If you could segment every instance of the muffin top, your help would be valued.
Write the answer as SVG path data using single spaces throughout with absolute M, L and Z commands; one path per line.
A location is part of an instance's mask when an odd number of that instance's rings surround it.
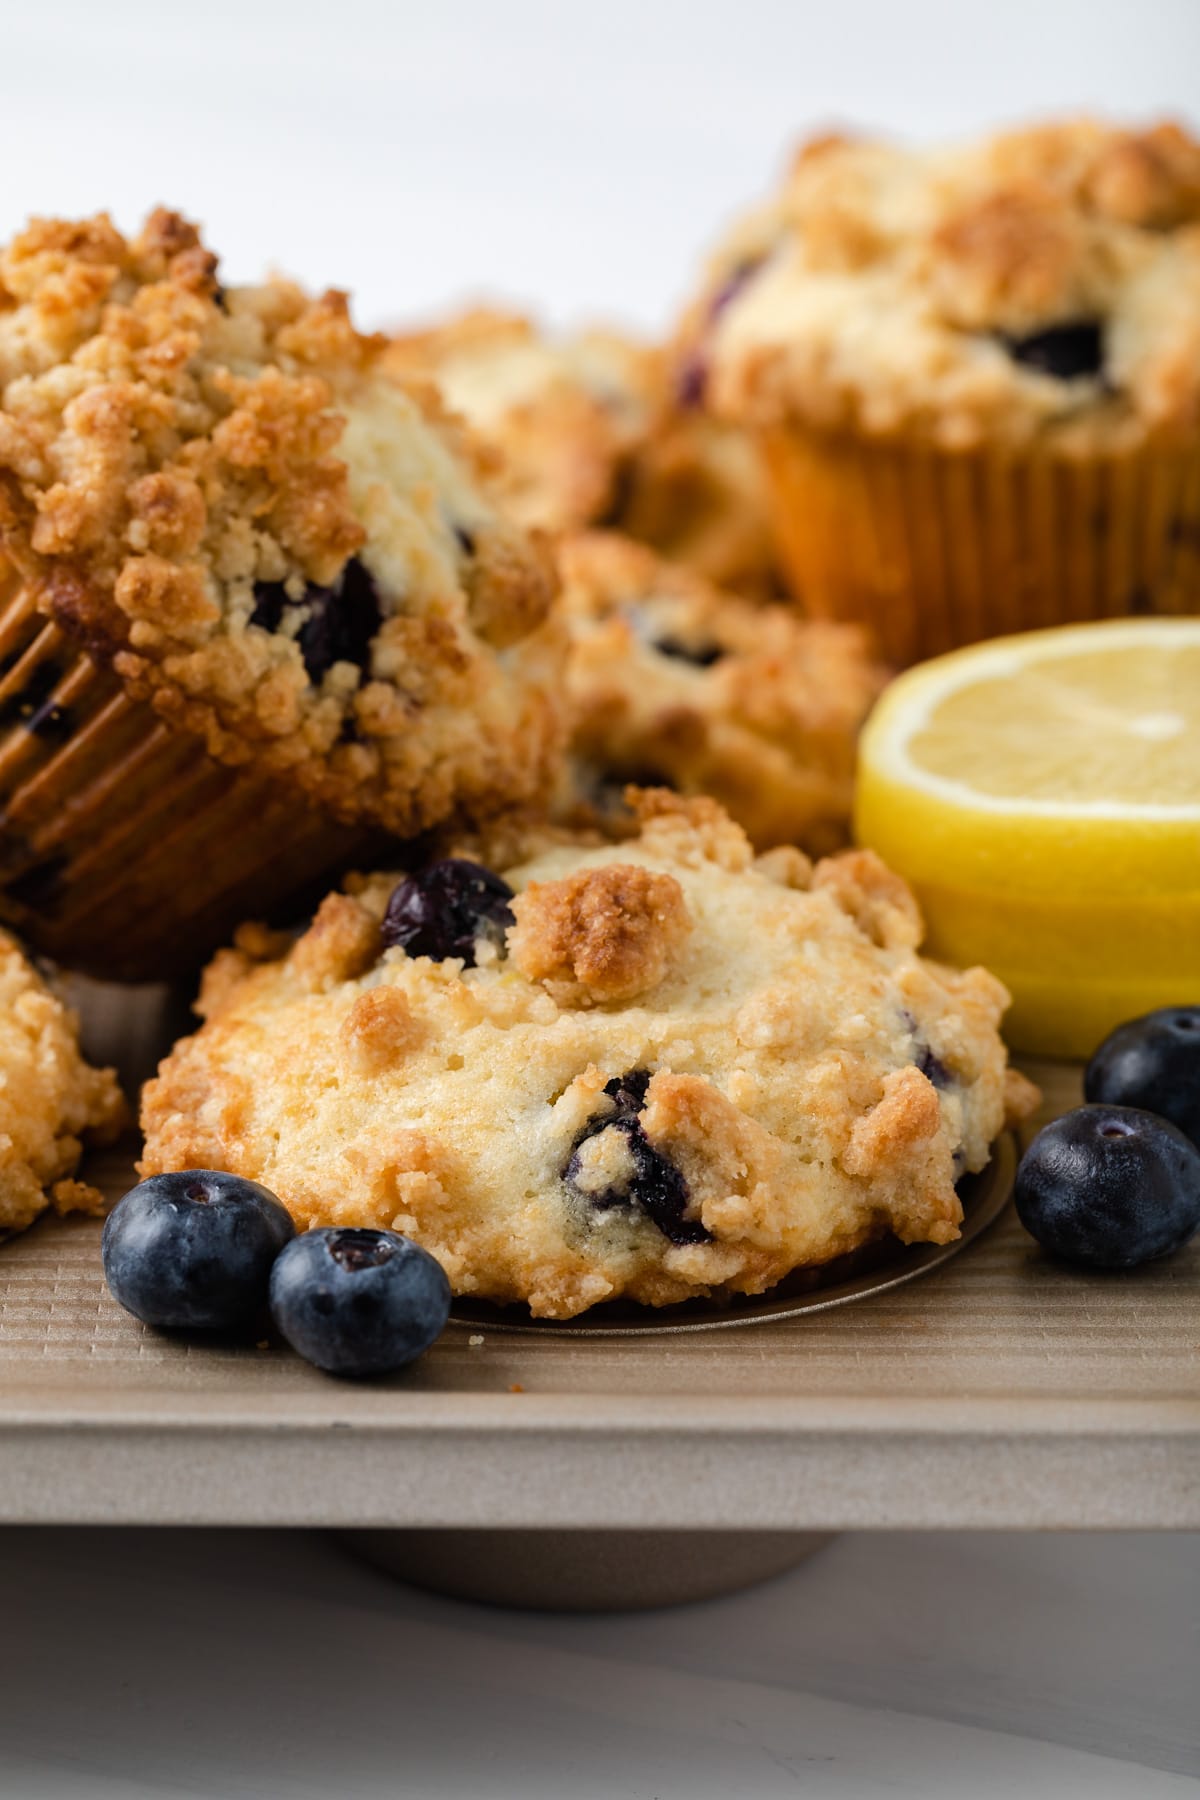
M 604 329 L 553 337 L 527 316 L 476 308 L 424 331 L 395 337 L 386 358 L 390 368 L 435 380 L 446 401 L 498 455 L 497 478 L 511 514 L 525 524 L 560 534 L 598 525 L 615 526 L 711 580 L 761 596 L 778 586 L 757 449 L 743 432 L 706 414 L 676 375 L 673 355 Z
M 264 1181 L 302 1224 L 390 1226 L 410 1235 L 441 1259 L 457 1293 L 526 1303 L 537 1316 L 567 1317 L 620 1294 L 654 1306 L 714 1292 L 760 1292 L 800 1265 L 820 1265 L 891 1229 L 906 1241 L 951 1241 L 962 1217 L 955 1181 L 984 1165 L 1007 1110 L 1029 1106 L 1029 1085 L 1009 1074 L 997 1024 L 1008 996 L 984 970 L 958 973 L 918 957 L 921 922 L 909 891 L 869 853 L 850 853 L 814 866 L 795 849 L 755 859 L 746 838 L 713 801 L 643 793 L 640 835 L 618 846 L 547 840 L 503 874 L 464 858 L 435 864 L 407 879 L 378 874 L 325 901 L 309 931 L 290 947 L 250 931 L 207 972 L 201 1032 L 178 1045 L 144 1093 L 145 1173 L 205 1164 Z
M 560 725 L 553 693 L 559 666 L 556 631 L 542 627 L 555 589 L 545 553 L 506 517 L 489 489 L 484 458 L 430 390 L 384 369 L 385 340 L 357 333 L 339 292 L 313 299 L 283 279 L 248 288 L 223 287 L 194 226 L 163 210 L 128 240 L 103 215 L 78 223 L 37 220 L 0 255 L 0 516 L 8 549 L 36 590 L 39 606 L 171 722 L 200 738 L 216 758 L 282 772 L 341 816 L 413 832 L 459 806 L 473 814 L 543 788 Z
M 570 795 L 619 824 L 621 791 L 626 782 L 668 786 L 684 794 L 711 794 L 725 806 L 759 848 L 790 842 L 821 853 L 847 841 L 858 730 L 884 681 L 884 670 L 870 655 L 865 632 L 857 626 L 806 621 L 785 605 L 759 605 L 721 591 L 618 534 L 594 532 L 563 540 L 558 556 L 570 646 L 566 689 L 571 729 Z
M 1191 436 L 1200 422 L 1200 144 L 1174 123 L 1131 132 L 1083 119 L 1004 134 L 970 147 L 925 151 L 851 137 L 824 137 L 802 147 L 779 194 L 736 227 L 714 261 L 706 291 L 689 320 L 697 378 L 718 414 L 767 425 L 791 418 L 817 429 L 925 439 L 951 447 L 1049 434 L 1067 450 Z
M 607 522 L 704 579 L 753 599 L 777 597 L 782 589 L 769 516 L 761 455 L 751 435 L 740 427 L 715 418 L 687 394 L 686 383 L 674 381 L 671 355 L 664 356 L 664 392 L 650 427 L 630 463 L 618 505 Z
M 62 1214 L 71 1211 L 100 1212 L 104 1200 L 98 1190 L 74 1179 L 84 1142 L 112 1142 L 126 1119 L 126 1108 L 112 1070 L 91 1068 L 80 1053 L 76 1019 L 27 959 L 15 939 L 0 930 L 0 1233 L 23 1229 L 51 1205 Z
M 615 505 L 629 456 L 646 432 L 660 374 L 655 353 L 615 333 L 595 330 L 554 339 L 523 315 L 476 309 L 427 330 L 396 337 L 387 356 L 389 368 L 434 379 L 448 404 L 500 455 L 497 477 L 510 512 L 523 524 L 552 531 L 575 530 L 606 517 Z

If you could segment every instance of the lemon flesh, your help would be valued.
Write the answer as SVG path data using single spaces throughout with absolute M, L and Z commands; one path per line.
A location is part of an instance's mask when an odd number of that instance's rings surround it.
M 1006 1033 L 1017 1048 L 1045 1055 L 1086 1056 L 1119 1021 L 1157 1006 L 1200 1002 L 1200 619 L 1116 621 L 1033 633 L 968 648 L 911 670 L 888 689 L 868 724 L 861 747 L 855 833 L 913 883 L 927 916 L 930 953 L 958 963 L 983 962 L 1003 979 L 1015 998 Z

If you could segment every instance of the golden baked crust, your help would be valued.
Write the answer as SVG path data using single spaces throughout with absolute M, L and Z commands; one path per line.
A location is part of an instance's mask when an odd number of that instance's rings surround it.
M 128 1116 L 113 1070 L 91 1068 L 80 1055 L 77 1020 L 31 965 L 12 936 L 0 930 L 0 1233 L 23 1229 L 44 1211 L 100 1213 L 104 1199 L 98 1190 L 74 1179 L 84 1144 L 112 1142 Z
M 739 427 L 717 419 L 688 399 L 687 351 L 680 362 L 668 356 L 666 366 L 670 373 L 652 423 L 631 464 L 611 523 L 631 537 L 655 548 L 664 558 L 733 593 L 766 600 L 784 591 L 774 549 L 760 454 L 750 435 Z
M 719 253 L 689 327 L 713 410 L 743 424 L 798 419 L 817 429 L 925 439 L 953 448 L 993 438 L 1023 442 L 1045 435 L 1068 450 L 1133 445 L 1146 438 L 1191 438 L 1200 423 L 1200 143 L 1172 123 L 1132 132 L 1083 118 L 1002 135 L 975 145 L 925 153 L 866 139 L 824 138 L 802 148 L 776 197 L 742 222 Z M 1082 333 L 1067 347 L 1061 333 Z
M 204 993 L 205 1027 L 176 1047 L 144 1094 L 145 1173 L 208 1164 L 259 1179 L 280 1195 L 302 1226 L 369 1224 L 406 1231 L 440 1258 L 457 1293 L 527 1303 L 536 1315 L 563 1318 L 620 1295 L 657 1306 L 708 1293 L 759 1293 L 798 1266 L 819 1265 L 891 1229 L 906 1241 L 951 1241 L 962 1219 L 955 1179 L 984 1165 L 1007 1109 L 1028 1110 L 1030 1089 L 1009 1081 L 997 1025 L 1008 996 L 983 969 L 957 973 L 918 957 L 919 920 L 907 889 L 867 852 L 813 867 L 795 850 L 756 860 L 745 837 L 713 801 L 656 793 L 640 796 L 641 834 L 617 847 L 558 843 L 505 873 L 515 893 L 506 944 L 480 937 L 474 967 L 386 949 L 366 971 L 345 953 L 379 933 L 396 876 L 367 877 L 289 951 L 245 936 Z
M 174 725 L 198 737 L 219 760 L 283 772 L 345 820 L 370 820 L 408 834 L 460 807 L 469 814 L 532 797 L 545 787 L 558 740 L 558 636 L 546 619 L 555 591 L 549 557 L 497 509 L 481 454 L 431 392 L 384 369 L 385 340 L 359 335 L 338 292 L 312 299 L 283 279 L 254 288 L 224 288 L 194 226 L 161 211 L 128 240 L 103 215 L 80 223 L 38 220 L 0 255 L 0 516 L 9 550 L 37 591 L 41 606 Z
M 658 387 L 659 369 L 656 353 L 614 333 L 594 330 L 554 340 L 523 315 L 477 308 L 424 331 L 403 334 L 392 340 L 386 365 L 405 374 L 423 375 L 435 381 L 446 400 L 499 455 L 497 477 L 510 513 L 524 525 L 552 531 L 575 530 L 608 516 L 617 504 L 632 452 L 645 436 Z
M 866 634 L 856 626 L 805 621 L 786 605 L 758 605 L 719 591 L 620 535 L 590 532 L 565 540 L 558 547 L 564 611 L 571 641 L 567 682 L 573 752 L 563 804 L 598 807 L 602 816 L 619 817 L 620 792 L 628 781 L 666 783 L 684 794 L 713 794 L 761 848 L 793 841 L 820 853 L 846 841 L 858 731 L 885 677 L 869 653 Z
M 402 334 L 388 347 L 387 365 L 407 376 L 426 376 L 496 454 L 496 477 L 510 512 L 525 525 L 560 534 L 608 524 L 652 545 L 662 554 L 735 591 L 764 596 L 778 589 L 759 459 L 746 435 L 681 399 L 687 371 L 675 368 L 675 355 L 600 329 L 554 339 L 526 315 L 474 308 L 427 330 Z

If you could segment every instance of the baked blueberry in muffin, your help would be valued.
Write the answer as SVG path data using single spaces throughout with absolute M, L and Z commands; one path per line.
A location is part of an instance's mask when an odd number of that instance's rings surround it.
M 934 150 L 841 135 L 804 144 L 776 192 L 737 224 L 713 260 L 685 325 L 683 364 L 707 410 L 758 439 L 778 551 L 790 585 L 811 613 L 871 622 L 890 660 L 902 663 L 982 638 L 1044 625 L 1130 613 L 1193 611 L 1198 571 L 1194 547 L 1200 463 L 1200 141 L 1170 121 L 1137 130 L 1079 117 Z
M 552 571 L 545 552 L 505 515 L 479 450 L 430 389 L 385 368 L 386 342 L 355 331 L 342 293 L 311 297 L 285 279 L 245 288 L 222 282 L 195 226 L 164 211 L 127 239 L 102 215 L 80 222 L 37 220 L 0 255 L 0 497 L 6 542 L 44 617 L 160 718 L 219 762 L 280 778 L 335 817 L 409 835 L 459 809 L 472 817 L 533 798 L 547 786 L 559 735 Z
M 389 925 L 417 873 L 372 875 L 329 897 L 296 943 L 249 929 L 210 966 L 201 1000 L 204 1028 L 176 1047 L 144 1094 L 145 1174 L 200 1165 L 229 1169 L 277 1192 L 299 1224 L 400 1230 L 439 1258 L 456 1293 L 525 1304 L 539 1317 L 566 1318 L 616 1296 L 661 1306 L 699 1295 L 759 1293 L 798 1267 L 819 1266 L 890 1231 L 906 1241 L 952 1241 L 962 1219 L 956 1179 L 983 1166 L 1006 1117 L 1028 1110 L 1032 1090 L 1009 1070 L 997 1027 L 1008 996 L 985 970 L 955 971 L 920 958 L 921 922 L 909 890 L 869 853 L 850 852 L 813 865 L 795 848 L 756 857 L 745 835 L 714 802 L 656 791 L 637 796 L 640 832 L 616 846 L 544 832 L 515 863 L 473 845 L 479 875 L 438 868 L 454 923 L 443 941 L 397 943 Z
M 594 525 L 618 528 L 709 579 L 760 597 L 778 588 L 768 526 L 764 486 L 753 444 L 743 433 L 712 418 L 682 394 L 681 367 L 689 353 L 660 350 L 605 329 L 553 337 L 526 316 L 478 309 L 395 339 L 388 354 L 389 367 L 434 380 L 450 408 L 460 412 L 497 457 L 496 477 L 510 511 L 525 524 L 568 534 Z
M 523 315 L 476 309 L 428 329 L 397 336 L 387 356 L 390 368 L 433 379 L 445 399 L 498 455 L 496 477 L 511 513 L 526 525 L 551 531 L 576 530 L 611 515 L 620 502 L 633 453 L 647 435 L 657 396 L 659 365 L 654 351 L 618 334 L 597 329 L 554 338 Z
M 589 533 L 564 540 L 558 549 L 564 612 L 570 640 L 567 682 L 572 751 L 564 802 L 619 828 L 625 816 L 621 792 L 626 783 L 668 785 L 684 795 L 710 794 L 722 803 L 760 848 L 788 842 L 822 853 L 847 841 L 857 733 L 885 678 L 861 628 L 805 620 L 784 604 L 762 605 L 725 593 L 617 534 Z

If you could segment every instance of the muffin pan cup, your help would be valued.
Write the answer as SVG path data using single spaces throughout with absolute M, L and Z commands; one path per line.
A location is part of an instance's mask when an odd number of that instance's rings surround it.
M 1143 613 L 1177 614 L 1195 612 L 1200 594 L 1200 449 L 1143 449 L 1088 458 L 1049 451 L 953 451 L 885 444 L 809 432 L 791 423 L 763 433 L 762 444 L 773 523 L 781 562 L 798 600 L 815 617 L 863 622 L 872 627 L 887 659 L 901 666 L 989 637 L 1073 622 Z
M 733 1329 L 580 1336 L 560 1328 L 507 1329 L 498 1322 L 449 1330 L 413 1368 L 376 1383 L 337 1382 L 309 1367 L 265 1330 L 255 1342 L 219 1342 L 155 1333 L 124 1314 L 103 1288 L 97 1221 L 45 1218 L 0 1250 L 0 1523 L 249 1525 L 338 1529 L 372 1560 L 420 1584 L 502 1604 L 595 1610 L 694 1600 L 778 1573 L 814 1550 L 823 1534 L 849 1529 L 1197 1528 L 1200 1524 L 1200 1243 L 1124 1277 L 1084 1274 L 1046 1258 L 1006 1208 L 972 1243 L 914 1281 L 883 1283 L 853 1302 L 779 1314 Z M 75 984 L 88 1038 L 133 1073 L 153 1061 L 172 1025 L 171 997 Z M 115 1199 L 133 1180 L 134 1141 L 88 1158 L 83 1172 Z M 1047 1094 L 1042 1120 L 1078 1102 L 1078 1068 L 1043 1063 L 1027 1066 Z
M 141 983 L 189 973 L 246 918 L 270 917 L 319 895 L 348 863 L 371 856 L 379 835 L 343 826 L 310 805 L 281 778 L 214 762 L 196 739 L 167 727 L 149 704 L 130 698 L 115 674 L 94 660 L 38 610 L 32 593 L 7 566 L 0 575 L 0 917 L 34 949 L 97 976 Z

